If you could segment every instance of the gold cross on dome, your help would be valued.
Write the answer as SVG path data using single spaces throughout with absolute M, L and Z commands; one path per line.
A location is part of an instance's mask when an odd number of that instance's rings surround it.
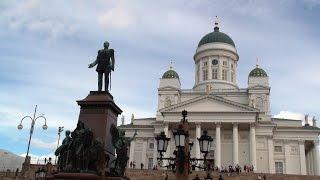
M 215 27 L 218 27 L 219 23 L 219 21 L 218 16 L 215 16 L 215 23 L 214 21 Z
M 259 68 L 259 60 L 257 56 L 256 61 L 256 67 Z
M 169 69 L 172 70 L 173 68 L 173 61 L 171 59 Z

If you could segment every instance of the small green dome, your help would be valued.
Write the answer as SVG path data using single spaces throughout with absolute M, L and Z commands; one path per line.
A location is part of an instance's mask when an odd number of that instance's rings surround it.
M 214 32 L 209 33 L 202 38 L 199 43 L 198 46 L 199 48 L 202 45 L 209 43 L 220 42 L 229 44 L 235 47 L 235 44 L 233 40 L 226 34 L 219 31 L 219 27 L 216 26 L 214 29 Z
M 249 77 L 267 77 L 268 76 L 266 72 L 262 69 L 258 67 L 256 67 L 256 68 L 252 70 L 249 74 Z
M 179 78 L 179 76 L 177 72 L 171 69 L 167 71 L 163 74 L 162 78 L 166 79 L 175 78 Z

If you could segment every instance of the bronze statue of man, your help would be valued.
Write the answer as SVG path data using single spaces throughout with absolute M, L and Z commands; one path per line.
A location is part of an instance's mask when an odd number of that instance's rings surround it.
M 114 65 L 115 61 L 114 54 L 114 50 L 112 49 L 108 49 L 109 47 L 109 42 L 106 41 L 104 44 L 104 49 L 99 50 L 98 53 L 96 60 L 87 67 L 91 68 L 95 66 L 96 64 L 97 66 L 96 70 L 98 73 L 98 91 L 102 91 L 102 83 L 103 75 L 104 73 L 105 83 L 105 91 L 108 91 L 109 81 L 109 76 L 111 80 L 111 71 L 114 71 Z

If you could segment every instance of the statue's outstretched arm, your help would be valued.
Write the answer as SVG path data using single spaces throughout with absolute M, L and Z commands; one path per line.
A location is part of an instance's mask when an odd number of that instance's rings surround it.
M 97 60 L 94 61 L 94 62 L 88 65 L 88 68 L 92 68 L 93 67 L 97 64 Z
M 98 58 L 100 54 L 100 50 L 99 49 L 98 54 L 96 60 L 92 63 L 88 65 L 88 68 L 91 68 L 95 66 L 95 64 L 96 66 L 98 62 Z

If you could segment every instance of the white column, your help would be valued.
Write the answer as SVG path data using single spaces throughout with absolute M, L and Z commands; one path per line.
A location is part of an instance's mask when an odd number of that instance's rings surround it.
M 290 154 L 290 145 L 289 143 L 291 142 L 287 141 L 284 141 L 284 148 L 285 164 L 285 172 L 283 173 L 287 174 L 291 173 L 289 174 L 293 173 L 289 171 L 289 166 L 291 166 L 291 164 L 289 164 Z
M 197 123 L 196 126 L 196 137 L 195 144 L 196 158 L 200 159 L 201 154 L 200 150 L 200 147 L 198 139 L 199 138 L 201 137 L 201 124 Z
M 314 174 L 316 175 L 320 175 L 320 171 L 319 160 L 320 157 L 319 156 L 318 141 L 314 141 L 313 156 L 314 157 L 313 160 L 314 164 L 313 162 L 314 166 Z
M 306 165 L 307 171 L 307 175 L 308 175 L 312 174 L 310 172 L 310 165 L 309 161 L 310 163 L 309 156 L 310 158 L 309 153 L 307 153 L 306 156 Z
M 148 145 L 147 140 L 146 138 L 143 142 L 142 155 L 141 163 L 142 162 L 144 166 L 144 169 L 147 169 L 148 167 L 147 162 L 146 164 L 147 154 L 146 152 L 147 148 L 147 143 Z M 139 164 L 138 167 L 140 166 Z
M 220 79 L 221 81 L 222 77 L 222 70 L 223 68 L 222 67 L 223 61 L 220 55 L 218 58 L 219 63 L 218 64 L 218 79 Z
M 299 146 L 300 162 L 300 174 L 302 175 L 306 175 L 306 161 L 305 152 L 305 148 L 304 141 L 299 141 Z
M 233 125 L 233 159 L 234 165 L 235 165 L 239 164 L 238 149 L 238 125 L 239 124 L 235 123 Z
M 199 65 L 199 77 L 198 78 L 199 82 L 198 83 L 203 81 L 203 62 L 201 59 L 198 61 Z
M 153 157 L 153 166 L 156 166 L 158 161 L 157 160 L 158 153 L 157 148 L 157 142 L 154 138 L 154 142 Z
M 130 166 L 130 162 L 133 162 L 134 160 L 134 150 L 135 142 L 133 139 L 130 143 L 130 147 L 129 158 L 129 162 L 128 162 Z
M 210 79 L 211 81 L 212 77 L 212 60 L 208 60 L 208 81 Z
M 313 157 L 313 149 L 311 149 L 309 153 L 310 157 L 310 163 L 309 161 L 310 167 L 310 171 L 311 175 L 314 175 L 314 170 Z
M 256 141 L 255 128 L 255 124 L 250 124 L 250 155 L 251 165 L 253 165 L 254 169 L 255 172 L 257 170 L 256 157 Z
M 268 137 L 268 153 L 269 159 L 268 157 L 269 161 L 269 172 L 270 174 L 274 174 L 275 173 L 275 169 L 274 154 L 274 148 L 273 141 L 272 137 Z
M 308 157 L 308 166 L 309 170 L 308 168 L 309 175 L 310 175 L 314 174 L 312 172 L 311 159 L 311 150 L 309 150 Z
M 215 160 L 216 165 L 220 170 L 221 168 L 221 138 L 220 140 L 221 132 L 221 125 L 222 124 L 218 123 L 216 125 L 216 162 Z

